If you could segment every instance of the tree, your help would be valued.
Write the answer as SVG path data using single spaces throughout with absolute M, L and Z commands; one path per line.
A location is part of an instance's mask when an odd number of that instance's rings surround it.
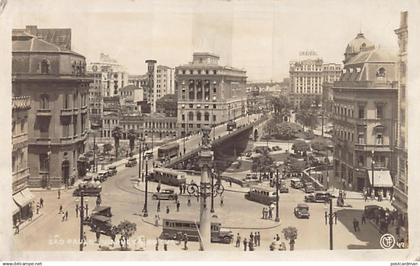
M 301 131 L 301 127 L 295 123 L 283 122 L 279 124 L 278 124 L 276 128 L 276 138 L 279 139 L 287 140 L 295 138 L 299 131 Z
M 134 153 L 133 152 L 135 143 L 135 139 L 136 139 L 138 135 L 136 131 L 134 129 L 130 129 L 127 134 L 127 138 L 129 139 L 129 142 L 130 154 Z
M 106 154 L 108 154 L 110 150 L 111 151 L 113 149 L 113 145 L 111 143 L 107 143 L 105 144 L 104 144 L 103 148 L 103 152 Z
M 121 236 L 121 237 L 124 241 L 124 247 L 127 251 L 128 247 L 128 239 L 133 236 L 136 231 L 136 224 L 128 221 L 127 220 L 123 220 L 117 227 L 116 230 Z
M 305 153 L 310 150 L 310 148 L 309 144 L 304 141 L 300 140 L 298 140 L 294 142 L 292 146 L 292 150 L 296 153 L 300 154 Z
M 272 163 L 273 165 L 273 160 L 269 155 L 269 153 L 267 149 L 263 149 L 261 153 L 261 156 L 258 157 L 253 159 L 252 165 L 252 169 L 254 172 L 259 171 L 261 176 L 261 172 L 265 172 L 263 173 L 270 171 L 271 167 Z
M 287 97 L 283 95 L 282 95 L 278 97 L 272 97 L 271 100 L 271 105 L 272 105 L 274 110 L 274 114 L 280 117 L 281 118 L 285 115 L 287 115 L 290 110 L 291 106 L 292 106 Z
M 314 110 L 312 109 L 300 109 L 296 114 L 296 120 L 304 127 L 309 127 L 307 128 L 314 129 L 318 124 L 318 116 Z
M 311 142 L 311 147 L 312 149 L 320 152 L 321 151 L 326 151 L 328 148 L 327 142 L 323 139 L 316 139 Z
M 286 240 L 289 240 L 290 249 L 291 251 L 295 249 L 294 248 L 295 241 L 297 238 L 298 232 L 296 228 L 290 226 L 283 229 L 282 232 Z
M 301 110 L 309 110 L 311 107 L 313 102 L 311 98 L 312 97 L 306 96 L 308 97 L 304 97 L 301 102 L 300 107 Z
M 117 160 L 118 156 L 119 141 L 122 137 L 122 129 L 120 127 L 116 126 L 112 131 L 112 137 L 114 138 L 115 154 Z

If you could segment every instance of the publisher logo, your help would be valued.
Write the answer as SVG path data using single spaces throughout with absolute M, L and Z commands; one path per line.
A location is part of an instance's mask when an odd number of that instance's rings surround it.
M 392 249 L 396 243 L 394 236 L 388 233 L 383 235 L 382 236 L 380 239 L 380 246 L 384 249 Z

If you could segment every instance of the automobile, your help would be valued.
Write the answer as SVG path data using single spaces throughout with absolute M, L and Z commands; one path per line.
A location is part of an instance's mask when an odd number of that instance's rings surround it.
M 291 187 L 296 189 L 300 189 L 303 188 L 303 184 L 300 179 L 296 178 L 292 178 L 291 181 Z
M 249 151 L 245 153 L 245 155 L 247 158 L 251 157 L 252 153 L 252 152 Z
M 294 213 L 297 218 L 305 218 L 309 219 L 310 215 L 309 210 L 309 206 L 307 204 L 299 203 L 294 209 Z
M 306 195 L 305 196 L 304 198 L 305 202 L 310 202 L 323 203 L 328 202 L 330 198 L 334 198 L 333 197 L 329 192 L 321 191 L 319 192 L 317 192 Z
M 126 164 L 124 165 L 127 167 L 135 167 L 133 166 L 137 165 L 137 159 L 135 158 L 129 158 Z
M 256 173 L 249 173 L 241 180 L 244 182 L 248 184 L 254 184 L 259 183 L 259 175 Z
M 108 174 L 109 176 L 113 176 L 117 174 L 117 171 L 116 166 L 109 166 L 108 169 Z
M 175 194 L 174 189 L 162 189 L 158 192 L 156 192 L 152 195 L 152 199 L 157 200 L 174 200 L 176 196 L 176 192 Z
M 364 208 L 364 215 L 367 219 L 371 219 L 376 217 L 376 213 L 380 212 L 384 209 L 383 208 L 377 205 L 366 205 Z
M 86 196 L 96 197 L 101 194 L 102 188 L 99 182 L 89 181 L 91 182 L 83 182 L 79 184 L 77 188 L 73 191 L 73 196 L 81 196 L 81 192 L 83 191 L 83 195 Z
M 148 151 L 147 153 L 146 151 L 144 157 L 148 159 L 152 159 L 153 157 L 153 152 L 152 151 Z
M 289 191 L 288 187 L 287 187 L 283 185 L 281 187 L 280 185 L 279 192 L 282 193 L 289 193 Z
M 315 191 L 314 187 L 313 187 L 312 183 L 305 183 L 304 190 L 305 193 L 314 193 Z
M 281 147 L 277 146 L 273 146 L 272 149 L 274 151 L 281 151 L 282 150 Z
M 98 175 L 95 181 L 97 180 L 101 182 L 103 182 L 107 179 L 109 175 L 107 170 L 100 170 L 98 173 Z

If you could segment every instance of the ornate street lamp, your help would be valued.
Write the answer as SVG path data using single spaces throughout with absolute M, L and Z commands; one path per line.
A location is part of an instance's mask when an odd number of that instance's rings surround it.
M 145 142 L 146 140 L 142 133 L 139 137 L 139 170 L 138 177 L 139 181 L 144 182 L 144 175 L 142 173 L 142 157 L 146 147 L 146 143 Z
M 148 159 L 146 158 L 144 158 L 145 164 L 145 191 L 144 198 L 145 196 L 145 201 L 143 209 L 143 217 L 148 217 L 148 212 L 147 208 L 148 200 L 148 167 Z
M 80 192 L 80 205 L 78 208 L 80 219 L 80 248 L 79 246 L 80 251 L 83 251 L 84 243 L 85 245 L 84 232 L 83 228 L 85 217 L 85 211 L 86 213 L 86 217 L 88 214 L 88 205 L 84 206 L 84 202 L 88 203 L 88 199 L 85 200 L 84 197 L 84 189 L 81 189 Z
M 374 179 L 374 164 L 375 166 L 374 155 L 375 151 L 373 149 L 371 152 L 372 156 L 371 157 L 371 165 L 372 177 L 372 181 L 371 185 L 372 187 L 373 199 L 375 199 L 375 194 Z
M 335 212 L 333 212 L 333 206 L 332 199 L 330 196 L 329 201 L 329 214 L 327 210 L 325 212 L 325 225 L 329 224 L 329 240 L 330 250 L 333 250 L 333 219 L 335 219 L 335 223 L 336 225 L 337 217 L 337 213 Z

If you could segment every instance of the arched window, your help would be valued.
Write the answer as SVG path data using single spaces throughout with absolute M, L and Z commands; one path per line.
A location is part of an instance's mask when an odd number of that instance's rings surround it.
M 43 109 L 49 109 L 49 99 L 48 95 L 44 94 L 43 93 L 40 97 L 40 108 Z
M 189 99 L 191 100 L 195 98 L 194 80 L 189 80 Z
M 376 77 L 379 78 L 384 78 L 386 74 L 386 70 L 382 67 L 378 69 L 376 73 Z
M 40 66 L 41 70 L 41 74 L 48 74 L 49 72 L 50 64 L 48 60 L 47 59 L 43 59 L 41 62 Z
M 188 114 L 188 118 L 191 122 L 194 118 L 194 116 L 192 111 L 191 110 Z
M 207 121 L 209 121 L 209 113 L 207 112 L 205 112 L 204 116 L 204 120 Z
M 197 115 L 197 121 L 201 121 L 201 112 L 197 112 L 196 117 Z

